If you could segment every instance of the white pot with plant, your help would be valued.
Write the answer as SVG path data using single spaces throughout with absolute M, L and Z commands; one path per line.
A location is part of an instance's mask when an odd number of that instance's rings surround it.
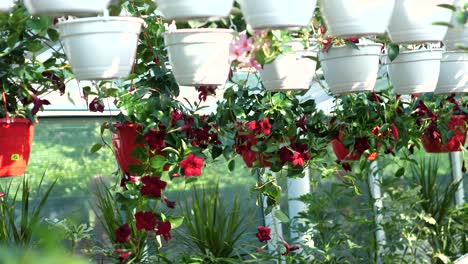
M 241 9 L 247 23 L 254 29 L 269 29 L 267 28 L 279 29 L 305 27 L 309 24 L 313 16 L 316 5 L 316 0 L 240 0 Z
M 445 46 L 448 51 L 466 49 L 468 49 L 468 1 L 463 7 L 461 2 L 456 1 L 453 7 L 453 13 L 451 23 L 451 27 L 448 28 L 448 31 L 444 41 Z
M 326 23 L 329 35 L 333 37 L 367 36 L 372 35 L 382 35 L 386 32 L 395 4 L 395 0 L 365 0 L 320 0 L 319 4 L 322 15 Z
M 103 13 L 107 8 L 111 1 L 112 0 L 25 0 L 24 3 L 29 12 L 33 15 L 58 16 L 64 16 L 68 15 L 81 16 L 85 15 Z
M 59 31 L 61 41 L 73 72 L 78 80 L 102 80 L 126 78 L 131 71 L 135 58 L 139 35 L 144 22 L 142 19 L 133 17 L 97 17 L 93 18 L 82 18 L 65 21 L 57 24 Z
M 234 4 L 234 0 L 155 0 L 159 11 L 163 14 L 166 19 L 183 20 L 197 19 L 218 18 L 228 17 Z
M 442 49 L 421 49 L 417 50 L 408 50 L 400 52 L 396 58 L 389 65 L 388 69 L 389 73 L 389 77 L 397 94 L 406 95 L 420 93 L 429 93 L 435 91 L 438 81 L 440 70 L 440 63 L 443 51 Z
M 449 23 L 452 15 L 451 10 L 440 6 L 441 5 L 450 5 L 454 3 L 454 0 L 396 0 L 395 6 L 391 20 L 388 29 L 389 36 L 392 42 L 397 44 L 427 42 L 439 42 L 443 40 L 447 32 L 447 26 L 434 24 L 438 22 Z
M 373 43 L 351 44 L 329 47 L 328 50 L 323 50 L 319 53 L 319 57 L 326 82 L 332 93 L 337 95 L 367 91 L 373 91 L 375 86 L 378 75 L 380 54 L 381 54 L 382 44 Z
M 295 91 L 308 90 L 315 75 L 317 63 L 317 51 L 316 51 L 309 47 L 305 47 L 303 40 L 297 39 L 286 43 L 288 50 L 278 55 L 272 62 L 265 64 L 259 72 L 265 89 L 269 91 Z
M 5 13 L 9 12 L 14 5 L 15 5 L 15 1 L 13 0 L 3 0 L 1 1 L 0 2 L 0 13 Z
M 208 28 L 202 29 L 185 29 L 175 30 L 165 33 L 164 39 L 172 69 L 175 78 L 179 85 L 184 86 L 215 86 L 224 85 L 228 77 L 230 66 L 229 56 L 230 48 L 233 38 L 233 30 L 228 29 Z
M 449 51 L 443 53 L 440 69 L 440 73 L 437 86 L 435 93 L 441 94 L 442 93 L 468 93 L 468 53 L 461 51 Z

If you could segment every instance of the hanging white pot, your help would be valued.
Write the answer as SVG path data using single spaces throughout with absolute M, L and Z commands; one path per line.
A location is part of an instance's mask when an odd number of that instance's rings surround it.
M 460 24 L 457 20 L 456 13 L 453 13 L 452 16 L 451 23 L 454 27 L 453 28 L 449 28 L 446 36 L 444 42 L 445 46 L 448 51 L 449 51 L 460 49 L 456 46 L 460 45 L 468 45 L 468 24 L 460 25 Z M 458 0 L 456 0 L 454 5 L 459 6 L 460 4 Z
M 433 25 L 434 22 L 450 22 L 452 11 L 446 8 L 443 8 L 437 5 L 446 4 L 453 4 L 454 0 L 396 0 L 395 8 L 388 28 L 388 32 L 392 42 L 398 44 L 424 42 L 437 42 L 443 40 L 447 32 L 448 27 L 439 25 Z
M 127 17 L 97 17 L 95 18 L 85 18 L 70 20 L 58 23 L 60 38 L 69 62 L 75 76 L 79 80 L 104 80 L 111 79 L 126 78 L 131 71 L 135 58 L 139 35 L 144 22 L 141 18 Z
M 282 28 L 294 28 L 307 26 L 310 22 L 313 16 L 316 5 L 316 0 L 240 0 L 241 9 L 247 22 L 253 29 Z
M 102 13 L 108 6 L 111 0 L 25 0 L 24 2 L 27 9 L 33 15 L 58 16 L 64 16 L 69 15 L 80 16 L 84 15 Z
M 216 18 L 228 17 L 233 6 L 234 0 L 155 0 L 159 11 L 163 14 L 166 19 L 185 20 L 195 19 Z
M 401 52 L 398 56 L 389 66 L 389 77 L 397 94 L 406 95 L 420 93 L 425 93 L 434 92 L 437 85 L 440 69 L 440 61 L 442 57 L 443 49 L 436 49 L 434 50 L 418 50 Z
M 439 79 L 435 93 L 468 93 L 468 53 L 461 51 L 450 51 L 448 52 L 444 52 L 442 57 L 441 64 Z
M 5 13 L 9 12 L 14 5 L 15 5 L 14 0 L 1 0 L 0 3 L 0 13 Z
M 372 91 L 374 88 L 376 83 L 379 66 L 379 60 L 381 52 L 382 44 L 357 44 L 359 50 L 348 46 L 336 47 L 332 47 L 326 52 L 319 53 L 319 57 L 326 82 L 333 94 L 343 94 L 360 92 L 365 91 Z
M 164 35 L 164 38 L 174 76 L 179 85 L 184 86 L 190 86 L 211 85 L 215 86 L 224 85 L 228 77 L 230 67 L 229 54 L 230 48 L 233 38 L 233 31 L 228 29 L 185 29 L 169 32 Z
M 315 51 L 305 49 L 301 41 L 296 41 L 288 43 L 292 50 L 290 53 L 281 54 L 272 62 L 263 66 L 263 68 L 260 72 L 262 82 L 266 90 L 273 91 L 307 90 L 308 90 L 315 74 L 317 63 L 317 52 Z
M 395 0 L 320 0 L 319 4 L 322 14 L 327 26 L 327 34 L 334 37 L 350 37 L 374 35 L 380 35 L 385 34 L 392 14 L 395 3 Z

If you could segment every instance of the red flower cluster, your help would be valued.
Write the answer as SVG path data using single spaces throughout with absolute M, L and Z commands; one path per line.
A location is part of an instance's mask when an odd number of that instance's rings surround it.
M 148 211 L 146 212 L 138 212 L 134 215 L 136 220 L 136 228 L 139 230 L 145 230 L 149 231 L 154 230 L 156 223 L 157 220 L 156 219 L 153 213 L 154 212 Z
M 299 165 L 303 167 L 306 161 L 311 159 L 311 157 L 308 153 L 308 145 L 304 144 L 294 143 L 292 144 L 291 144 L 290 148 L 286 147 L 281 148 L 279 152 L 280 158 L 282 163 L 284 164 L 288 162 L 292 163 L 294 167 Z
M 165 139 L 166 135 L 166 131 L 162 128 L 159 132 L 155 129 L 150 129 L 144 136 L 144 138 L 147 142 L 149 146 L 150 150 L 156 150 L 156 154 L 162 154 L 162 150 L 166 147 Z
M 160 178 L 159 177 L 151 176 L 145 176 L 141 178 L 141 183 L 142 181 L 143 185 L 140 191 L 142 195 L 151 196 L 155 198 L 161 198 L 161 191 L 165 189 L 167 185 L 168 184 L 164 181 L 160 180 Z
M 202 166 L 203 168 L 204 160 L 201 158 L 197 157 L 191 153 L 190 153 L 187 158 L 181 161 L 179 165 L 184 171 L 184 173 L 185 177 L 194 176 L 201 176 L 202 172 L 201 171 Z
M 206 101 L 208 96 L 215 96 L 216 94 L 216 90 L 217 86 L 197 86 L 196 89 L 199 93 L 199 97 L 198 95 L 199 100 L 204 102 Z
M 168 241 L 171 237 L 170 231 L 171 229 L 171 223 L 168 221 L 163 222 L 161 221 L 157 221 L 157 226 L 156 235 L 162 235 L 165 240 Z
M 248 129 L 252 131 L 257 134 L 263 133 L 265 136 L 269 136 L 271 132 L 272 125 L 270 123 L 268 118 L 264 118 L 264 119 L 257 122 L 258 121 L 251 121 L 248 125 Z
M 234 150 L 241 155 L 247 167 L 252 168 L 255 162 L 258 161 L 261 167 L 266 167 L 270 166 L 270 164 L 265 156 L 261 153 L 252 150 L 252 147 L 258 143 L 258 139 L 257 139 L 254 134 L 241 135 L 245 132 L 241 130 L 236 136 L 236 142 L 234 146 Z
M 271 240 L 271 236 L 270 238 L 271 233 L 271 229 L 263 226 L 259 226 L 258 229 L 258 231 L 256 235 L 260 242 L 262 242 L 266 241 Z
M 320 35 L 318 39 L 322 44 L 323 45 L 322 50 L 322 52 L 327 52 L 328 50 L 331 46 L 333 44 L 334 38 L 330 37 L 326 38 L 323 38 L 326 32 L 326 29 L 322 26 L 320 26 L 319 29 L 319 33 Z M 347 42 L 355 43 L 355 44 L 359 43 L 359 39 L 351 37 L 344 40 Z
M 125 225 L 122 225 L 118 228 L 117 228 L 115 232 L 116 240 L 117 243 L 125 243 L 127 242 L 129 237 L 131 234 L 131 230 L 128 224 L 123 224 Z

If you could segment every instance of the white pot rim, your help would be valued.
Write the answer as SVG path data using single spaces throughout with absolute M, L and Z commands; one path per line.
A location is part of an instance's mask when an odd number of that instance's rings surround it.
M 145 21 L 141 18 L 135 17 L 128 17 L 114 16 L 110 16 L 108 17 L 98 17 L 78 18 L 74 19 L 60 22 L 57 25 L 57 26 L 73 24 L 87 23 L 92 22 L 113 22 L 118 21 L 131 22 L 135 22 L 139 23 L 143 25 Z
M 235 31 L 231 29 L 217 28 L 201 28 L 197 29 L 179 29 L 172 31 L 163 33 L 165 34 L 163 35 L 181 34 L 196 33 L 228 33 L 233 34 L 234 32 Z
M 436 60 L 441 61 L 444 50 L 442 49 L 433 49 L 431 50 L 414 50 L 404 51 L 400 52 L 396 59 L 392 61 L 389 65 L 401 64 L 420 61 L 425 61 Z M 423 53 L 423 57 L 422 57 L 413 58 L 409 56 L 415 56 Z
M 381 47 L 383 47 L 383 44 L 379 43 L 365 43 L 361 44 L 356 44 L 360 49 L 358 50 L 352 48 L 348 46 L 331 47 L 330 50 L 337 50 L 348 49 L 352 51 L 349 53 L 355 53 L 353 54 L 339 54 L 331 55 L 327 52 L 320 51 L 318 55 L 321 62 L 322 61 L 333 60 L 341 58 L 351 57 L 366 56 L 381 56 Z M 360 48 L 379 48 L 377 52 L 364 51 Z
M 380 46 L 380 47 L 384 45 L 380 43 L 357 43 L 359 44 L 354 44 L 359 47 L 376 46 Z M 339 47 L 333 46 L 329 49 L 337 49 L 350 48 L 349 46 L 345 45 L 341 46 L 337 46 Z

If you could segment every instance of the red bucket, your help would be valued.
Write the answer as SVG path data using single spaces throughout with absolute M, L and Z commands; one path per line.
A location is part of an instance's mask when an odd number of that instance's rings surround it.
M 113 147 L 118 164 L 120 168 L 124 173 L 128 175 L 130 174 L 129 165 L 138 165 L 142 163 L 137 159 L 132 156 L 133 151 L 138 147 L 144 147 L 144 143 L 137 143 L 135 142 L 138 135 L 141 130 L 140 126 L 136 124 L 126 123 L 120 123 L 114 125 L 117 133 L 111 133 Z
M 0 177 L 20 176 L 23 175 L 26 169 L 32 147 L 32 143 L 34 134 L 34 127 L 28 118 L 0 118 Z
M 468 118 L 463 115 L 453 115 L 451 119 L 448 124 L 448 130 L 453 131 L 453 136 L 444 143 L 441 142 L 440 139 L 435 139 L 426 133 L 422 135 L 421 140 L 423 146 L 427 153 L 443 153 L 456 152 L 461 150 L 461 146 L 465 145 L 466 135 L 466 122 Z

